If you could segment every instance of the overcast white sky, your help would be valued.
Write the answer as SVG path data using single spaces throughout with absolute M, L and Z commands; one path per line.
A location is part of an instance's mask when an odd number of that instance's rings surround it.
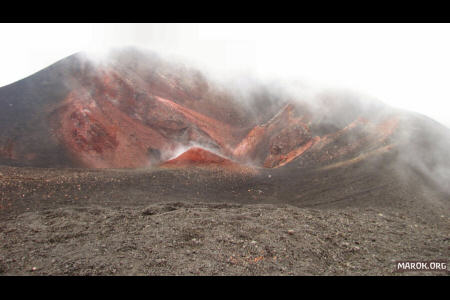
M 450 127 L 450 24 L 0 24 L 0 87 L 23 78 L 75 52 L 84 51 L 100 54 L 108 48 L 133 45 L 187 58 L 193 62 L 221 72 L 246 72 L 262 78 L 298 79 L 319 85 L 345 88 L 368 95 L 395 106 L 423 113 Z

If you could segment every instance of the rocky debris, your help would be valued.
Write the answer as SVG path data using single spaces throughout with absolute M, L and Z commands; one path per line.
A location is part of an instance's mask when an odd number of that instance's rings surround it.
M 439 259 L 448 257 L 449 208 L 448 196 L 427 185 L 419 175 L 407 182 L 400 180 L 392 164 L 393 154 L 386 152 L 376 159 L 369 157 L 365 160 L 325 170 L 292 168 L 293 164 L 271 170 L 261 169 L 258 174 L 227 172 L 223 169 L 185 168 L 150 168 L 133 170 L 113 169 L 102 170 L 57 168 L 28 168 L 0 166 L 0 172 L 5 176 L 0 178 L 0 266 L 5 274 L 30 274 L 32 266 L 38 269 L 31 274 L 111 275 L 176 274 L 231 275 L 238 274 L 285 275 L 326 274 L 393 274 L 392 260 L 411 259 Z
M 145 207 L 84 207 L 52 209 L 39 212 L 29 212 L 4 221 L 0 221 L 0 272 L 4 275 L 125 275 L 442 275 L 447 276 L 448 272 L 395 272 L 395 260 L 445 260 L 449 257 L 448 238 L 448 226 L 435 226 L 421 222 L 417 217 L 409 216 L 400 210 L 386 209 L 355 208 L 344 210 L 326 210 L 304 209 L 290 206 L 256 205 L 234 206 L 230 205 L 178 202 L 166 204 L 160 203 Z

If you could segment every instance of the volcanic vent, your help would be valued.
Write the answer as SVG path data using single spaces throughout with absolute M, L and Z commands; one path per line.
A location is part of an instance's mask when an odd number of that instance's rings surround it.
M 165 162 L 160 166 L 165 167 L 177 167 L 200 166 L 204 166 L 231 167 L 235 167 L 239 166 L 239 165 L 226 158 L 199 147 L 193 147 L 178 156 Z

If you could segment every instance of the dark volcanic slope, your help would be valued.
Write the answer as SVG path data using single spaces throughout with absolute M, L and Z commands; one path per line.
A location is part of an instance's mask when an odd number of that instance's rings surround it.
M 224 152 L 246 134 L 246 127 L 251 125 L 245 117 L 245 113 L 235 106 L 231 98 L 217 89 L 211 88 L 199 72 L 164 62 L 152 54 L 144 54 L 130 49 L 122 53 L 113 54 L 107 63 L 96 64 L 82 54 L 74 55 L 36 74 L 0 90 L 0 159 L 4 164 L 15 165 L 52 167 L 63 166 L 96 168 L 115 167 L 142 167 L 168 159 L 178 147 L 196 143 L 215 149 L 220 149 Z
M 215 275 L 281 275 L 342 274 L 346 275 L 377 274 L 394 274 L 395 260 L 448 260 L 449 253 L 450 208 L 448 198 L 418 176 L 400 180 L 394 163 L 397 159 L 394 152 L 335 167 L 314 170 L 303 168 L 286 172 L 284 168 L 264 169 L 258 174 L 230 172 L 226 169 L 203 169 L 199 168 L 118 170 L 52 169 L 1 167 L 0 252 L 0 274 L 132 275 L 188 275 L 192 274 Z M 428 274 L 445 275 L 447 272 L 413 273 L 406 274 Z
M 232 87 L 223 87 L 205 77 L 201 72 L 178 63 L 169 62 L 152 53 L 129 48 L 113 52 L 101 62 L 94 62 L 82 53 L 73 55 L 25 79 L 0 89 L 0 164 L 13 166 L 99 168 L 138 168 L 175 163 L 187 167 L 191 164 L 206 166 L 209 158 L 218 155 L 223 158 L 223 169 L 239 164 L 254 168 L 282 169 L 293 174 L 327 166 L 337 167 L 387 153 L 397 153 L 395 163 L 404 177 L 411 177 L 411 172 L 450 193 L 450 130 L 427 118 L 391 109 L 379 103 L 366 103 L 352 95 L 324 94 L 313 102 L 305 102 L 277 89 L 262 85 L 250 89 L 245 99 L 231 92 Z M 192 154 L 191 147 L 206 154 L 180 164 L 173 160 L 177 155 L 182 159 Z M 182 156 L 180 151 L 189 151 Z
M 65 74 L 78 67 L 78 60 L 74 57 L 70 57 L 45 69 L 26 79 L 22 80 L 0 89 L 0 162 L 15 165 L 22 165 L 49 166 L 49 161 L 53 165 L 62 165 L 69 166 L 69 160 L 61 144 L 51 134 L 51 127 L 48 118 L 51 112 L 51 107 L 56 105 L 67 96 L 69 90 L 64 83 Z
M 0 163 L 19 166 L 105 168 L 131 168 L 153 166 L 173 158 L 180 150 L 195 146 L 210 149 L 230 160 L 259 167 L 272 168 L 284 166 L 299 157 L 306 155 L 308 164 L 333 162 L 390 145 L 395 142 L 391 138 L 401 124 L 399 114 L 379 106 L 362 105 L 349 97 L 324 97 L 316 102 L 314 108 L 309 104 L 285 95 L 269 92 L 271 87 L 259 87 L 259 92 L 249 93 L 247 99 L 238 99 L 229 91 L 232 87 L 224 88 L 207 79 L 199 71 L 166 61 L 153 54 L 130 49 L 114 52 L 102 62 L 94 62 L 82 54 L 73 55 L 34 75 L 9 86 L 0 89 Z
M 209 80 L 199 71 L 180 64 L 168 62 L 154 54 L 133 49 L 114 51 L 103 61 L 96 63 L 83 54 L 73 55 L 25 79 L 0 89 L 0 164 L 12 166 L 98 168 L 138 168 L 175 166 L 185 168 L 192 166 L 222 168 L 225 173 L 235 172 L 237 176 L 265 176 L 265 170 L 280 176 L 262 180 L 273 199 L 284 198 L 286 202 L 298 204 L 296 198 L 319 206 L 315 196 L 325 199 L 328 191 L 337 192 L 357 181 L 356 194 L 389 193 L 380 185 L 371 190 L 371 180 L 405 182 L 415 180 L 442 193 L 439 199 L 448 199 L 450 176 L 450 130 L 427 118 L 409 113 L 396 111 L 378 103 L 366 103 L 350 95 L 325 94 L 312 102 L 305 102 L 277 89 L 278 93 L 266 86 L 257 86 L 247 94 L 247 99 L 238 98 L 230 90 Z M 316 189 L 312 179 L 319 175 L 322 182 L 335 170 L 341 173 L 350 171 L 349 182 L 335 176 L 321 188 Z M 377 178 L 369 180 L 360 179 L 352 166 L 360 162 L 366 162 L 363 172 Z M 312 185 L 313 193 L 304 192 L 288 200 L 291 190 L 288 185 L 306 190 Z M 14 185 L 15 175 L 0 174 L 0 181 Z M 10 194 L 12 187 L 4 187 L 2 201 L 7 202 L 13 199 Z M 335 199 L 329 203 L 348 203 L 345 192 L 341 191 L 343 200 Z M 230 199 L 230 189 L 217 187 L 218 191 L 226 191 L 222 198 Z M 36 189 L 45 189 L 48 182 L 44 182 Z M 391 167 L 389 174 L 384 168 L 386 163 Z M 161 191 L 152 191 L 145 190 L 156 196 Z M 168 184 L 180 181 L 174 177 Z M 100 185 L 103 192 L 111 189 Z M 36 198 L 37 204 L 45 200 Z M 282 178 L 278 183 L 275 178 Z

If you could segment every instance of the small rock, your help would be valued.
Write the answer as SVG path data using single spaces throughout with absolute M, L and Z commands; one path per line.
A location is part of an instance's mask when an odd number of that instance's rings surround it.
M 293 235 L 294 234 L 294 230 L 291 229 L 286 232 L 290 235 Z
M 157 212 L 154 208 L 150 207 L 148 208 L 147 208 L 142 211 L 142 215 L 146 216 L 149 215 L 153 215 L 157 213 Z

